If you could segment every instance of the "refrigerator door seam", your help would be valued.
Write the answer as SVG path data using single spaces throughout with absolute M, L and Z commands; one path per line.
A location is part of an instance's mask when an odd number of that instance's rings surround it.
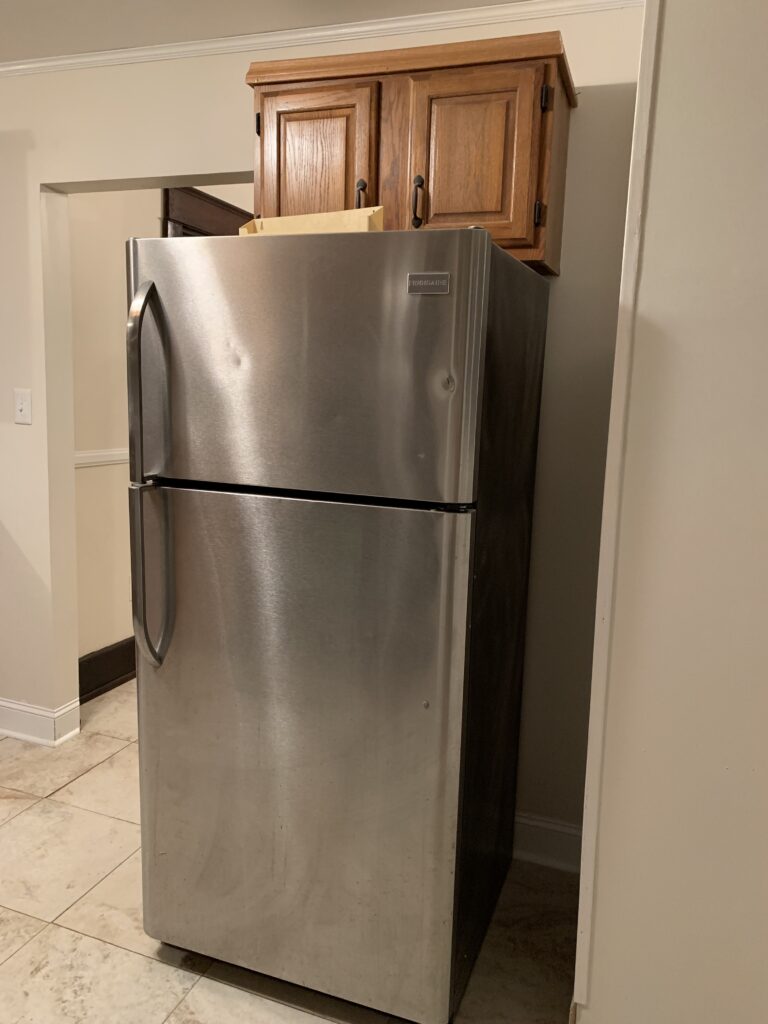
M 156 486 L 179 490 L 208 491 L 222 493 L 282 498 L 347 505 L 360 505 L 399 509 L 409 509 L 451 513 L 471 511 L 476 508 L 476 503 L 442 503 L 425 500 L 410 500 L 371 495 L 366 495 L 261 487 L 252 485 L 219 483 L 212 481 L 183 480 L 159 476 L 151 479 Z

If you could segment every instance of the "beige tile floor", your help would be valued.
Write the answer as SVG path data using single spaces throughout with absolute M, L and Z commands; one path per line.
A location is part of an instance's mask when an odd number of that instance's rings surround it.
M 10 738 L 0 738 L 0 1024 L 242 1024 L 311 1024 L 328 1019 L 343 1024 L 394 1024 L 394 1019 L 154 941 L 142 929 L 136 702 L 136 687 L 133 681 L 83 706 L 81 734 L 57 748 L 40 747 Z M 577 889 L 575 877 L 549 869 L 515 863 L 462 1004 L 455 1024 L 566 1024 L 572 983 Z

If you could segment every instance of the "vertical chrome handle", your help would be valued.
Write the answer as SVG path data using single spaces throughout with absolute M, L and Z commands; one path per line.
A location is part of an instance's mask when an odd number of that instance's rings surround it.
M 146 490 L 156 490 L 152 482 L 132 483 L 129 487 L 129 515 L 132 561 L 132 601 L 134 630 L 137 643 L 143 656 L 158 668 L 162 664 L 169 645 L 172 631 L 175 602 L 173 584 L 170 518 L 167 495 L 162 494 L 162 506 L 164 565 L 164 593 L 163 612 L 159 639 L 156 645 L 150 635 L 147 617 L 147 587 L 145 561 L 144 494 Z
M 365 179 L 360 178 L 356 184 L 355 205 L 355 209 L 360 209 L 363 205 L 363 194 L 367 189 L 367 183 Z
M 413 228 L 419 228 L 423 223 L 423 219 L 418 215 L 419 199 L 419 193 L 423 188 L 425 183 L 424 178 L 420 175 L 416 175 L 413 180 L 412 207 L 412 219 L 411 223 Z
M 163 577 L 163 612 L 159 639 L 156 645 L 150 636 L 147 618 L 147 588 L 145 558 L 144 493 L 156 486 L 145 477 L 142 384 L 141 334 L 144 317 L 156 286 L 151 280 L 141 284 L 134 295 L 129 308 L 126 335 L 129 420 L 129 455 L 131 483 L 129 489 L 129 518 L 131 549 L 132 593 L 133 621 L 136 640 L 141 652 L 147 660 L 158 668 L 162 663 L 169 645 L 173 624 L 174 608 L 172 539 L 167 495 L 162 496 L 162 523 L 164 570 Z
M 130 477 L 133 482 L 143 483 L 145 479 L 143 440 L 143 418 L 141 358 L 141 334 L 144 317 L 151 297 L 156 288 L 153 281 L 143 282 L 134 295 L 129 308 L 126 332 L 129 427 L 129 449 Z

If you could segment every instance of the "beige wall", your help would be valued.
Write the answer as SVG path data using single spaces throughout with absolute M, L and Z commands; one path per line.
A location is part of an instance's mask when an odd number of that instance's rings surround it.
M 5 273 L 0 274 L 0 300 L 7 311 L 7 344 L 0 351 L 0 379 L 9 383 L 0 401 L 0 474 L 16 483 L 0 493 L 0 566 L 9 566 L 15 594 L 0 595 L 0 696 L 55 708 L 77 694 L 76 645 L 66 629 L 75 605 L 75 521 L 71 384 L 56 366 L 73 341 L 56 283 L 68 274 L 66 232 L 60 208 L 67 197 L 49 192 L 40 206 L 40 185 L 89 191 L 101 182 L 140 181 L 147 187 L 171 181 L 245 180 L 252 164 L 252 106 L 243 78 L 249 59 L 261 56 L 252 52 L 0 79 L 0 215 L 4 228 Z M 264 57 L 404 46 L 474 37 L 561 29 L 577 85 L 584 93 L 573 123 L 563 277 L 553 285 L 537 508 L 528 692 L 526 697 L 520 803 L 523 810 L 578 824 L 580 813 L 589 644 L 606 394 L 615 316 L 621 194 L 626 178 L 626 144 L 642 12 L 636 7 L 452 31 L 423 32 L 263 53 Z M 36 413 L 32 428 L 12 425 L 11 386 L 32 386 Z M 44 324 L 43 270 L 47 281 L 48 309 Z M 583 473 L 573 473 L 573 458 L 585 460 Z
M 765 272 L 768 225 L 768 119 L 765 108 L 764 55 L 768 10 L 761 0 L 724 5 L 714 0 L 676 0 L 664 4 L 631 366 L 610 650 L 589 990 L 581 1024 L 763 1024 L 768 1004 L 768 686 L 768 455 L 768 428 Z
M 252 182 L 239 184 L 205 185 L 197 185 L 199 189 L 242 209 L 252 213 L 253 209 L 254 190 Z
M 111 452 L 110 459 L 127 450 L 127 394 L 125 374 L 125 240 L 131 236 L 157 237 L 161 230 L 161 192 L 157 188 L 76 194 L 68 197 L 72 303 L 74 411 L 75 450 L 82 457 L 84 453 Z M 78 613 L 78 654 L 90 653 L 132 635 L 130 599 L 130 557 L 128 537 L 127 490 L 129 476 L 126 456 L 120 463 L 80 466 L 75 476 L 77 545 Z M 254 201 L 252 184 L 200 185 L 201 190 L 250 211 Z
M 543 386 L 536 487 L 518 793 L 518 811 L 548 819 L 541 823 L 581 825 L 603 481 L 635 90 L 634 82 L 582 86 L 572 120 L 572 134 L 569 148 L 561 277 L 552 281 Z M 637 25 L 626 60 L 625 74 L 636 73 L 640 36 Z M 572 848 L 578 856 L 578 838 Z
M 160 236 L 161 195 L 159 189 L 76 194 L 68 198 L 72 300 L 74 412 L 74 437 L 76 453 L 112 452 L 112 458 L 122 457 L 122 463 L 78 467 L 75 479 L 76 503 L 78 607 L 78 651 L 82 656 L 132 635 L 127 507 L 128 470 L 127 453 L 127 400 L 125 350 L 125 240 L 132 236 Z

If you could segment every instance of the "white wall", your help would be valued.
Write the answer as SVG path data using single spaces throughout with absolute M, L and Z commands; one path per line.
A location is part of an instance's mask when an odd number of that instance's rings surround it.
M 127 503 L 128 471 L 127 395 L 125 344 L 126 295 L 125 274 L 125 240 L 131 236 L 158 237 L 161 232 L 161 193 L 157 189 L 78 194 L 68 197 L 72 302 L 74 413 L 74 444 L 78 454 L 92 453 L 91 464 L 76 469 L 76 504 L 78 604 L 78 652 L 83 655 L 129 637 L 132 633 Z M 109 453 L 108 459 L 121 458 L 121 463 L 99 464 L 100 452 Z
M 71 353 L 71 331 L 57 283 L 67 275 L 66 196 L 47 192 L 41 209 L 40 186 L 81 191 L 132 180 L 148 187 L 167 182 L 245 180 L 252 167 L 252 104 L 243 77 L 254 52 L 0 78 L 0 216 L 4 231 L 0 300 L 6 312 L 7 342 L 0 351 L 0 438 L 0 474 L 15 484 L 0 493 L 0 564 L 15 583 L 0 596 L 0 697 L 56 709 L 77 695 L 76 646 L 72 624 L 76 602 L 72 390 L 57 361 Z M 525 703 L 520 805 L 527 813 L 577 824 L 580 818 L 584 733 L 589 681 L 589 657 L 601 467 L 620 243 L 621 193 L 626 178 L 627 138 L 642 11 L 632 7 L 601 12 L 356 40 L 264 52 L 263 58 L 414 45 L 475 37 L 561 29 L 582 102 L 573 119 L 563 277 L 553 285 L 537 509 L 527 695 Z M 11 387 L 33 387 L 36 419 L 32 428 L 12 425 Z M 48 317 L 43 321 L 43 269 L 47 270 Z M 583 473 L 573 473 L 573 459 L 583 460 Z
M 629 389 L 613 603 L 594 906 L 592 959 L 586 1008 L 579 1013 L 581 1024 L 763 1024 L 768 1004 L 768 686 L 768 456 L 766 241 L 768 234 L 768 117 L 765 104 L 764 46 L 768 30 L 768 9 L 761 0 L 722 4 L 714 0 L 673 0 L 663 10 Z

